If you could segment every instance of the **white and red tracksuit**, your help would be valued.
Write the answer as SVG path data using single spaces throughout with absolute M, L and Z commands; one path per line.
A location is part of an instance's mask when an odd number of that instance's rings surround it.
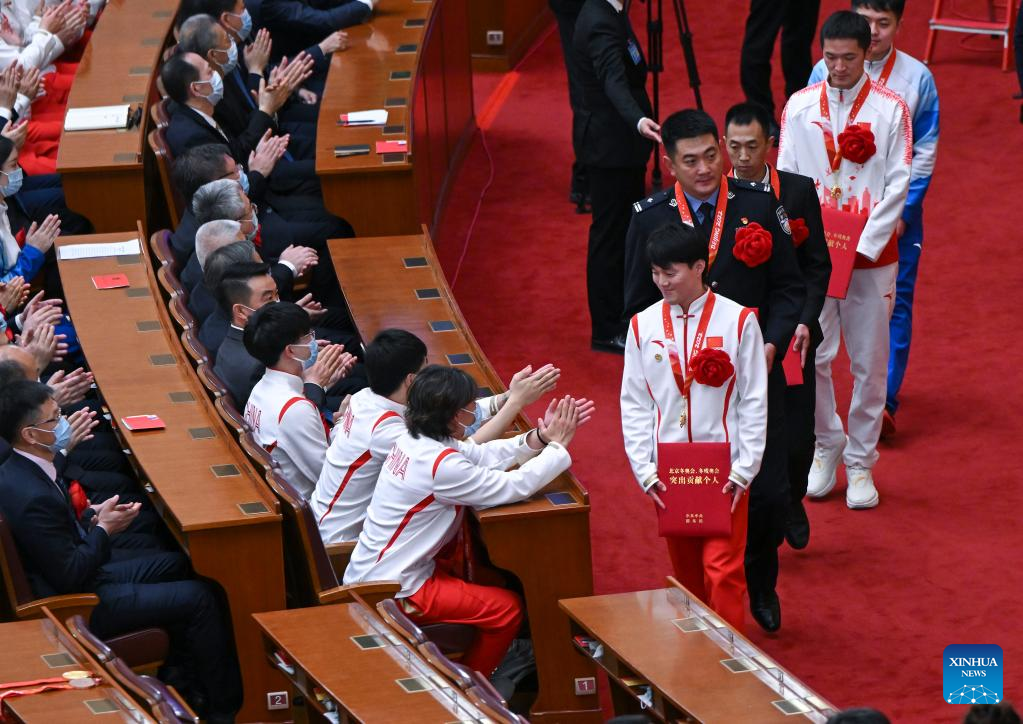
M 296 375 L 268 368 L 251 393 L 246 405 L 244 416 L 257 442 L 270 452 L 280 466 L 282 475 L 306 498 L 311 495 L 319 478 L 329 444 L 327 429 L 316 405 L 303 395 L 303 379 Z
M 733 377 L 718 388 L 693 382 L 690 391 L 686 426 L 679 425 L 684 401 L 673 374 L 664 322 L 664 302 L 658 302 L 633 317 L 627 334 L 620 404 L 625 448 L 636 479 L 645 492 L 657 481 L 657 443 L 730 442 L 732 472 L 751 482 L 759 471 L 766 442 L 767 416 L 767 373 L 763 339 L 755 312 L 719 295 L 714 295 L 714 305 L 702 347 L 719 348 L 728 353 L 735 371 Z M 741 629 L 744 619 L 744 598 L 746 587 L 743 564 L 747 528 L 748 494 L 744 496 L 733 517 L 732 536 L 725 538 L 674 537 L 666 539 L 676 578 L 733 626 Z M 680 360 L 690 359 L 700 318 L 711 292 L 705 292 L 684 311 L 677 304 L 670 307 L 672 330 Z
M 906 104 L 893 90 L 873 82 L 854 122 L 870 126 L 877 151 L 861 165 L 844 159 L 833 174 L 822 130 L 830 126 L 835 140 L 844 129 L 856 98 L 869 79 L 866 72 L 852 89 L 834 89 L 827 80 L 810 86 L 791 96 L 783 112 L 778 167 L 814 179 L 821 203 L 868 216 L 857 247 L 857 256 L 846 299 L 827 298 L 820 317 L 823 340 L 817 351 L 815 429 L 818 446 L 835 449 L 845 444 L 846 436 L 837 410 L 831 368 L 842 336 L 849 354 L 854 383 L 848 418 L 848 442 L 844 455 L 845 464 L 872 468 L 876 461 L 886 390 L 889 349 L 889 319 L 893 310 L 898 260 L 896 226 L 902 214 L 909 187 L 913 150 L 910 117 Z M 821 113 L 821 90 L 826 94 L 829 119 Z M 836 200 L 829 191 L 838 184 L 842 195 Z
M 402 588 L 396 596 L 412 619 L 424 624 L 442 622 L 470 624 L 478 629 L 477 636 L 462 662 L 488 676 L 501 661 L 521 623 L 521 604 L 515 594 L 505 589 L 468 583 L 437 570 L 434 558 L 457 533 L 466 506 L 481 508 L 511 503 L 529 497 L 571 466 L 571 459 L 566 449 L 555 442 L 536 452 L 526 444 L 527 434 L 480 444 L 452 439 L 438 440 L 405 432 L 395 443 L 383 464 L 358 542 L 344 576 L 344 584 L 375 580 L 397 580 Z M 515 463 L 521 467 L 507 471 Z
M 347 411 L 335 425 L 332 441 L 326 453 L 326 459 L 310 501 L 312 511 L 317 521 L 321 537 L 326 544 L 353 541 L 357 540 L 383 463 L 395 442 L 406 430 L 404 422 L 404 406 L 366 388 L 352 395 Z

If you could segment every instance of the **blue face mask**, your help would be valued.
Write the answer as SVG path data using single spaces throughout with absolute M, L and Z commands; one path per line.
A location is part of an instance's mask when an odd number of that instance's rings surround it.
M 315 364 L 318 354 L 319 347 L 318 346 L 315 337 L 313 337 L 308 345 L 310 352 L 310 358 L 303 360 L 298 360 L 302 366 L 303 371 L 310 369 Z
M 19 165 L 13 172 L 1 172 L 7 177 L 8 183 L 0 191 L 4 197 L 9 197 L 18 193 L 22 186 L 24 178 L 24 174 L 22 169 Z
M 215 107 L 222 99 L 224 91 L 223 80 L 218 71 L 212 71 L 211 78 L 207 81 L 196 81 L 202 83 L 209 83 L 213 89 L 208 95 L 202 96 Z
M 236 31 L 238 36 L 239 40 L 244 41 L 248 39 L 251 33 L 253 26 L 253 22 L 250 14 L 248 10 L 244 9 L 240 15 L 235 13 L 228 13 L 231 15 L 241 20 L 241 27 Z
M 478 431 L 482 426 L 484 421 L 481 406 L 476 402 L 474 410 L 474 418 L 472 423 L 465 428 L 465 437 L 470 437 Z
M 225 76 L 230 74 L 236 67 L 238 62 L 238 52 L 237 45 L 233 42 L 231 42 L 230 47 L 226 50 L 228 57 L 227 62 L 223 64 L 222 69 Z
M 252 229 L 249 233 L 246 234 L 246 241 L 253 242 L 259 230 L 259 221 L 257 216 L 255 212 L 253 212 L 251 221 Z
M 49 444 L 39 443 L 53 453 L 57 453 L 69 446 L 72 434 L 72 428 L 66 417 L 61 416 L 56 426 L 52 431 L 37 427 L 31 428 L 56 435 L 53 443 Z
M 248 196 L 249 195 L 250 185 L 249 180 L 246 173 L 244 169 L 239 168 L 239 177 L 238 181 L 244 193 Z

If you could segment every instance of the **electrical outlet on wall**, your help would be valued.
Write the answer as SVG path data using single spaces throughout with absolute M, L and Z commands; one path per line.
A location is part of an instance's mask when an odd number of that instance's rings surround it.
M 504 34 L 502 30 L 489 30 L 486 34 L 487 46 L 500 46 L 504 44 Z

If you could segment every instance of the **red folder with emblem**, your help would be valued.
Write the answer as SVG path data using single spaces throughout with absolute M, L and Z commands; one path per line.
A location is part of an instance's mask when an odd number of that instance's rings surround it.
M 854 265 L 858 243 L 867 220 L 867 215 L 845 211 L 827 206 L 822 206 L 822 219 L 832 267 L 827 296 L 842 299 L 846 297 Z
M 721 493 L 728 480 L 731 461 L 730 444 L 726 442 L 708 443 L 658 443 L 658 477 L 668 490 L 659 494 L 666 509 L 657 508 L 659 529 L 658 534 L 662 537 L 705 537 L 728 536 L 732 532 L 731 496 Z

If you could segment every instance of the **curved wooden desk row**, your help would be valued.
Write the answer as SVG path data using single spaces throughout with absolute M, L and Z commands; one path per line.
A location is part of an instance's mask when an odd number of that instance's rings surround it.
M 580 658 L 597 661 L 608 675 L 615 714 L 641 713 L 640 696 L 649 689 L 652 698 L 643 713 L 661 722 L 679 721 L 708 723 L 808 721 L 822 724 L 837 710 L 711 611 L 672 577 L 667 577 L 668 588 L 565 600 L 560 605 L 572 620 L 573 643 Z M 596 643 L 602 647 L 598 657 L 592 648 Z
M 0 624 L 0 639 L 4 647 L 4 656 L 0 658 L 0 684 L 31 681 L 61 677 L 64 672 L 77 670 L 100 674 L 105 673 L 103 665 L 89 654 L 72 636 L 65 626 L 44 608 L 45 618 Z M 4 699 L 0 713 L 5 720 L 30 723 L 59 722 L 70 724 L 94 724 L 106 715 L 114 714 L 110 721 L 150 724 L 154 721 L 120 684 L 105 675 L 101 684 L 92 688 L 53 690 L 27 696 Z
M 477 511 L 481 532 L 493 563 L 516 574 L 523 583 L 540 681 L 540 694 L 531 711 L 531 720 L 567 721 L 575 717 L 600 716 L 595 689 L 585 689 L 594 674 L 594 667 L 573 653 L 566 619 L 558 609 L 558 599 L 592 594 L 588 494 L 570 472 L 557 478 L 549 487 L 526 502 Z M 471 374 L 486 391 L 502 392 L 505 387 L 471 333 L 448 286 L 425 227 L 421 236 L 341 239 L 329 241 L 330 255 L 354 320 L 364 340 L 368 341 L 383 328 L 397 327 L 413 332 L 427 344 L 429 362 L 457 366 Z M 519 420 L 523 430 L 531 427 L 525 419 Z M 589 694 L 576 695 L 577 687 Z
M 66 132 L 61 135 L 57 167 L 61 175 L 68 206 L 90 217 L 97 232 L 113 232 L 134 227 L 138 219 L 147 220 L 151 217 L 146 191 L 159 188 L 151 155 L 146 149 L 150 105 L 156 95 L 155 80 L 160 56 L 170 36 L 179 0 L 109 0 L 95 28 L 78 67 L 68 101 L 68 109 L 123 104 L 143 105 L 142 125 L 130 129 Z
M 277 502 L 218 416 L 175 336 L 146 254 L 133 257 L 111 257 L 58 261 L 67 308 L 115 426 L 125 441 L 152 500 L 189 556 L 197 574 L 218 581 L 227 593 L 245 686 L 245 703 L 239 719 L 247 722 L 266 718 L 266 692 L 279 690 L 284 681 L 263 663 L 258 632 L 250 614 L 286 607 L 280 514 Z M 144 250 L 146 243 L 140 229 L 121 233 L 58 238 L 57 248 L 72 244 L 123 241 L 138 236 Z M 157 414 L 167 425 L 163 430 L 130 433 L 120 420 L 139 414 Z M 127 288 L 97 291 L 92 276 L 125 273 L 131 285 Z
M 433 226 L 442 209 L 448 181 L 462 157 L 475 128 L 468 29 L 467 0 L 380 0 L 370 23 L 347 29 L 352 47 L 333 56 L 318 120 L 316 166 L 328 210 L 349 220 L 359 235 L 418 234 L 421 222 Z M 387 107 L 389 114 L 385 127 L 348 127 L 337 125 L 340 114 Z M 376 155 L 375 142 L 384 140 L 407 140 L 408 153 Z M 335 158 L 335 146 L 369 145 L 370 154 Z

